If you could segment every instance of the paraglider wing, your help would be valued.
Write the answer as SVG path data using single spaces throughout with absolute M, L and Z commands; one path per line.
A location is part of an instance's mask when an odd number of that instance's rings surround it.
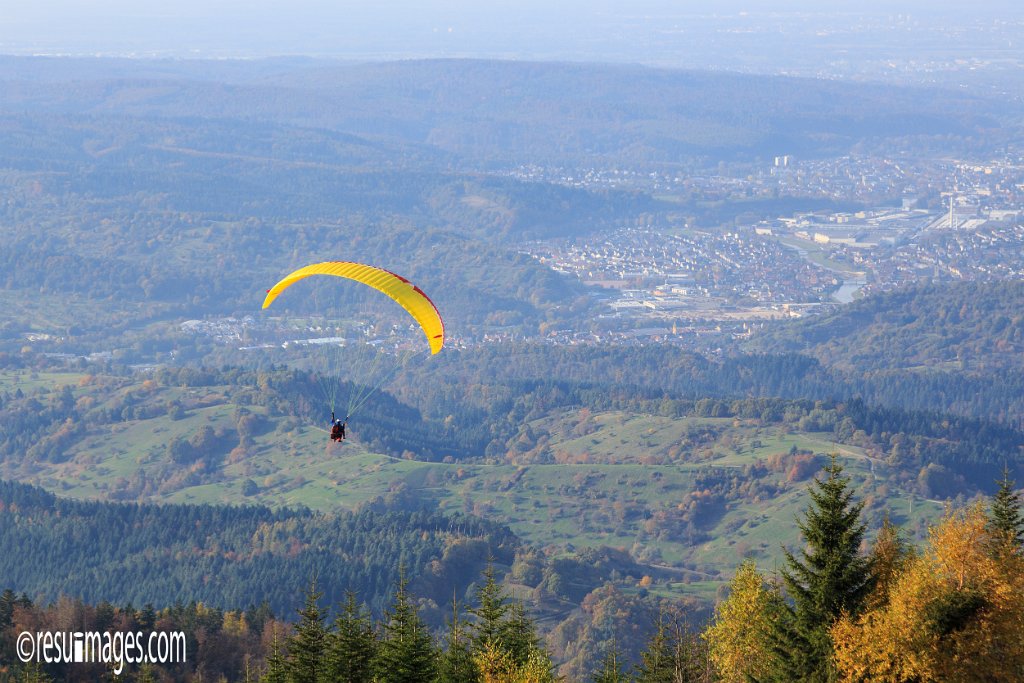
M 437 354 L 444 344 L 444 324 L 433 302 L 417 287 L 403 277 L 379 268 L 352 262 L 324 262 L 303 267 L 288 275 L 268 290 L 262 308 L 267 308 L 281 292 L 296 282 L 312 275 L 330 275 L 350 279 L 367 285 L 387 295 L 399 304 L 414 318 L 424 331 L 430 346 L 431 354 Z

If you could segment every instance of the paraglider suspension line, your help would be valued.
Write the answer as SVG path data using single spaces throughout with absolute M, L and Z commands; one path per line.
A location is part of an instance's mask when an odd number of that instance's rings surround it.
M 400 356 L 392 368 L 375 384 L 368 387 L 364 386 L 362 391 L 355 394 L 350 402 L 347 412 L 348 415 L 356 413 L 359 409 L 403 368 L 409 362 L 414 358 L 426 352 L 407 352 L 404 356 Z M 383 353 L 379 353 L 374 361 L 373 368 L 371 369 L 370 376 L 374 376 L 374 370 L 379 364 L 379 360 Z

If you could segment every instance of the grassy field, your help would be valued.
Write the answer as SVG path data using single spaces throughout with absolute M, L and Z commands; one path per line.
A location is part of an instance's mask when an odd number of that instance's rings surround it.
M 832 260 L 827 255 L 827 251 L 822 245 L 812 242 L 795 238 L 776 238 L 780 243 L 791 248 L 799 250 L 808 261 L 832 271 L 852 276 L 863 277 L 865 273 L 854 269 L 846 264 Z
M 784 426 L 729 418 L 667 417 L 619 412 L 566 411 L 529 423 L 530 432 L 545 439 L 548 457 L 543 462 L 473 463 L 435 463 L 401 460 L 368 451 L 356 441 L 333 444 L 324 430 L 285 418 L 271 418 L 258 406 L 243 409 L 263 417 L 264 426 L 243 449 L 231 436 L 239 406 L 232 403 L 229 388 L 128 387 L 98 391 L 92 400 L 116 401 L 120 392 L 137 392 L 148 402 L 177 402 L 190 406 L 178 420 L 164 414 L 105 425 L 88 431 L 70 447 L 63 463 L 36 462 L 30 467 L 5 466 L 4 477 L 36 484 L 70 497 L 191 503 L 258 503 L 274 506 L 306 506 L 315 510 L 350 509 L 378 500 L 407 506 L 425 505 L 446 511 L 471 513 L 504 523 L 530 544 L 563 553 L 601 546 L 624 548 L 640 561 L 659 567 L 687 568 L 688 580 L 660 588 L 711 597 L 741 559 L 752 558 L 768 570 L 781 564 L 783 545 L 791 547 L 799 540 L 795 521 L 808 504 L 808 479 L 827 460 L 823 454 L 836 453 L 854 481 L 859 498 L 872 497 L 866 516 L 875 525 L 887 509 L 893 519 L 918 534 L 942 512 L 939 503 L 916 499 L 909 517 L 910 495 L 898 490 L 885 466 L 857 448 L 832 442 L 828 433 L 789 433 Z M 169 460 L 168 443 L 190 438 L 205 427 L 226 434 L 217 463 L 179 465 Z M 71 385 L 79 399 L 91 396 L 89 383 L 75 374 L 21 374 L 0 375 L 0 391 L 19 385 L 26 392 Z M 794 479 L 780 460 L 793 449 L 821 454 L 808 472 Z
M 76 387 L 85 375 L 80 373 L 67 373 L 39 372 L 28 370 L 18 372 L 0 372 L 0 392 L 8 392 L 12 393 L 19 389 L 26 394 L 42 390 L 48 392 L 66 385 Z

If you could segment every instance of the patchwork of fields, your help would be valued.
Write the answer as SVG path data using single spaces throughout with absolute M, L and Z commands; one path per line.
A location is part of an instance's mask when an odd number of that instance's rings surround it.
M 94 411 L 129 394 L 142 406 L 181 406 L 181 410 L 150 410 L 147 416 L 89 425 L 67 447 L 59 461 L 5 462 L 0 476 L 36 484 L 64 496 L 92 499 L 299 506 L 322 510 L 373 505 L 408 508 L 425 507 L 473 514 L 504 523 L 531 545 L 569 554 L 587 547 L 610 546 L 627 550 L 639 561 L 668 573 L 657 589 L 712 594 L 742 558 L 750 557 L 766 568 L 778 565 L 782 547 L 797 542 L 795 520 L 808 503 L 807 484 L 831 453 L 837 454 L 853 481 L 872 527 L 886 514 L 917 535 L 941 513 L 941 505 L 902 490 L 885 463 L 858 448 L 834 442 L 829 432 L 793 432 L 784 425 L 737 418 L 670 417 L 620 412 L 563 411 L 525 425 L 542 442 L 542 455 L 527 462 L 484 460 L 441 463 L 399 459 L 367 451 L 356 438 L 339 445 L 330 442 L 325 430 L 232 398 L 240 393 L 231 386 L 170 387 L 134 380 L 112 389 L 86 374 L 26 373 L 0 375 L 0 392 L 38 393 L 41 401 L 69 385 L 78 407 Z M 174 443 L 195 442 L 202 432 L 206 454 L 188 463 L 175 462 Z M 239 431 L 243 414 L 259 426 Z

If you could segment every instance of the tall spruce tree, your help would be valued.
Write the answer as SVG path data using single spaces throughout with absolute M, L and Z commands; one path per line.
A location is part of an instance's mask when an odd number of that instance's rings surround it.
M 600 668 L 591 676 L 591 683 L 624 683 L 626 677 L 621 668 L 619 651 L 613 634 L 613 637 L 605 652 Z
M 318 603 L 323 594 L 317 591 L 315 580 L 307 591 L 303 608 L 299 610 L 300 620 L 295 633 L 288 641 L 288 678 L 290 683 L 318 683 L 323 667 L 327 634 L 324 624 L 324 616 L 319 607 Z
M 437 683 L 476 683 L 479 679 L 479 672 L 471 653 L 468 625 L 462 617 L 457 600 L 453 594 L 452 615 L 445 638 L 445 646 L 438 662 Z
M 334 632 L 327 636 L 325 662 L 321 674 L 321 683 L 371 683 L 373 674 L 372 664 L 377 648 L 377 640 L 370 617 L 358 602 L 354 592 L 346 592 L 346 599 L 336 620 Z
M 474 652 L 482 652 L 489 646 L 501 645 L 502 637 L 506 629 L 505 623 L 509 608 L 508 600 L 496 579 L 493 564 L 489 562 L 484 571 L 484 583 L 476 588 L 476 607 L 469 608 L 469 613 L 475 617 L 473 628 L 472 648 Z
M 467 610 L 474 618 L 470 643 L 470 650 L 484 679 L 495 672 L 484 671 L 482 662 L 488 662 L 500 668 L 507 666 L 525 676 L 539 676 L 545 680 L 553 678 L 550 656 L 542 646 L 534 625 L 521 601 L 510 600 L 496 577 L 493 565 L 490 561 L 484 571 L 484 581 L 476 589 L 475 594 L 477 605 Z
M 525 607 L 521 601 L 515 600 L 509 604 L 508 616 L 502 626 L 500 633 L 500 641 L 503 648 L 517 666 L 522 666 L 530 659 L 531 655 L 546 654 L 541 647 L 541 642 L 536 632 L 536 626 L 526 612 Z
M 267 658 L 266 669 L 260 679 L 260 683 L 288 683 L 287 660 L 281 646 L 276 625 L 274 627 L 270 653 Z
M 634 680 L 638 683 L 697 683 L 707 680 L 707 656 L 706 651 L 700 640 L 681 623 L 674 621 L 667 623 L 665 615 L 661 612 L 655 632 L 641 655 L 641 661 L 637 666 Z
M 855 615 L 860 612 L 873 585 L 870 561 L 859 553 L 866 526 L 860 520 L 863 503 L 854 503 L 848 477 L 842 476 L 842 468 L 833 454 L 830 464 L 824 468 L 825 477 L 816 479 L 810 490 L 811 504 L 798 524 L 806 545 L 798 557 L 786 550 L 787 569 L 781 571 L 784 585 L 792 603 L 788 610 L 790 618 L 779 618 L 774 629 L 775 643 L 772 648 L 776 659 L 768 680 L 819 682 L 834 681 L 833 650 L 829 629 L 843 613 Z
M 1024 546 L 1024 515 L 1021 511 L 1021 501 L 1019 496 L 1014 490 L 1015 482 L 1009 478 L 1009 468 L 1004 467 L 1003 477 L 999 484 L 999 488 L 993 499 L 989 517 L 991 530 L 998 540 L 1005 543 L 1016 551 L 1020 551 Z
M 394 602 L 385 618 L 383 629 L 384 633 L 374 660 L 375 680 L 381 683 L 433 683 L 436 675 L 437 654 L 430 633 L 418 614 L 417 609 L 407 591 L 407 582 L 402 571 L 400 577 Z

